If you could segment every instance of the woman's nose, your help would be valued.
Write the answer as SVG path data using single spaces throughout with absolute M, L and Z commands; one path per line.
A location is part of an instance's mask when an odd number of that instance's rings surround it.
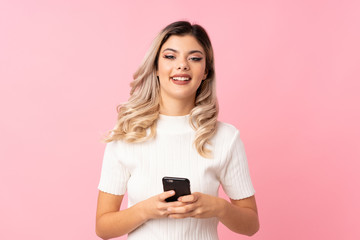
M 188 70 L 189 68 L 188 64 L 186 60 L 187 59 L 184 59 L 179 61 L 177 69 L 179 69 Z

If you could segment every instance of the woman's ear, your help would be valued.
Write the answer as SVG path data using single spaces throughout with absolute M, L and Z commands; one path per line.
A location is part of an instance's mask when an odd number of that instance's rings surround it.
M 206 68 L 203 79 L 204 81 L 207 77 L 208 71 Z

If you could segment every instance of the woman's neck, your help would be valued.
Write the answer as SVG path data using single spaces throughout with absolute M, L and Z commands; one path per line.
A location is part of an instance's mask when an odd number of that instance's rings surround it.
M 194 101 L 188 101 L 173 99 L 167 99 L 165 103 L 165 101 L 161 101 L 160 104 L 160 114 L 171 116 L 183 116 L 189 114 L 192 109 L 193 109 L 194 105 Z

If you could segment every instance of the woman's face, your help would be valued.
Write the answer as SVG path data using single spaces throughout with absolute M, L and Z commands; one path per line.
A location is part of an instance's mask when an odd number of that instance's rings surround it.
M 172 35 L 162 46 L 159 53 L 157 75 L 160 81 L 160 92 L 163 104 L 171 100 L 195 101 L 196 92 L 201 83 L 206 77 L 205 69 L 206 65 L 205 51 L 196 39 L 196 38 L 190 35 L 180 36 Z

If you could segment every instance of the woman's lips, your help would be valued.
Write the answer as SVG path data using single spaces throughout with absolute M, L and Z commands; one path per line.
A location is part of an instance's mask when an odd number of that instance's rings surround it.
M 191 80 L 191 78 L 189 77 L 174 77 L 176 76 L 170 78 L 174 84 L 180 85 L 184 85 L 188 84 Z
M 191 79 L 191 76 L 187 74 L 176 74 L 169 78 L 173 81 L 172 82 L 178 85 L 184 85 L 189 83 Z

